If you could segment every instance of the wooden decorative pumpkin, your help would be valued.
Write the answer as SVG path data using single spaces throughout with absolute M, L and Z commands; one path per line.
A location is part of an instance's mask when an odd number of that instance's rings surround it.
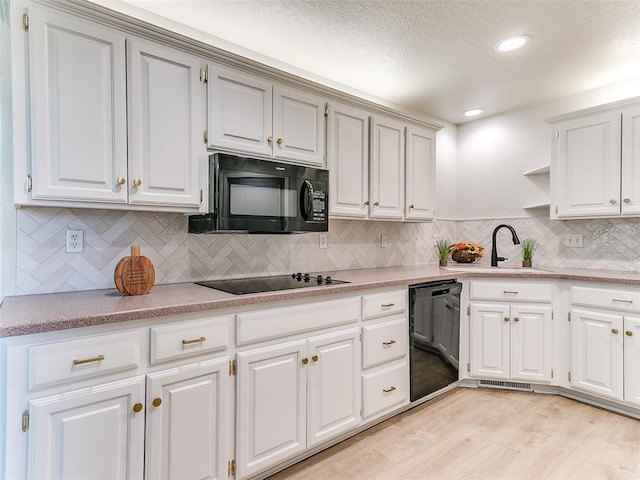
M 151 289 L 155 280 L 155 271 L 152 262 L 146 257 L 140 255 L 140 246 L 131 245 L 131 256 L 125 257 L 120 260 L 115 268 L 114 277 L 115 287 L 124 295 L 140 295 L 148 293 Z

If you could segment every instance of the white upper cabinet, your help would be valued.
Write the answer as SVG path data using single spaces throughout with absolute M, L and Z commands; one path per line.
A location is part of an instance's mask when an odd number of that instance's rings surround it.
M 325 163 L 325 99 L 297 90 L 279 87 L 258 77 L 209 64 L 208 75 L 209 90 L 208 111 L 209 147 L 259 155 L 324 167 Z
M 368 211 L 367 204 L 369 193 L 369 113 L 356 108 L 331 102 L 329 106 L 328 127 L 328 164 L 330 184 L 330 215 L 335 216 L 361 218 L 367 218 Z
M 572 218 L 609 217 L 640 214 L 640 190 L 637 186 L 640 179 L 640 106 L 622 102 L 611 106 L 601 107 L 549 120 L 553 125 L 551 176 L 551 219 Z
M 125 36 L 120 32 L 66 15 L 58 14 L 46 9 L 33 7 L 29 11 L 30 24 L 29 37 L 31 124 L 32 198 L 127 203 L 127 188 L 117 184 L 117 178 L 127 171 Z
M 132 39 L 128 41 L 129 75 L 129 161 L 128 180 L 129 196 L 131 204 L 188 206 L 197 208 L 200 203 L 200 172 L 205 171 L 208 164 L 206 146 L 203 140 L 203 127 L 206 116 L 206 90 L 200 82 L 200 72 L 205 70 L 203 62 L 194 56 L 140 39 Z
M 405 142 L 404 133 L 405 125 L 399 121 L 379 116 L 371 116 L 370 179 L 369 217 L 373 219 L 389 219 L 402 220 L 404 216 L 404 184 Z
M 31 191 L 17 192 L 15 201 L 20 204 L 57 205 L 97 206 L 138 205 L 153 210 L 197 212 L 200 206 L 201 173 L 207 166 L 207 154 L 203 136 L 206 114 L 206 88 L 200 81 L 200 72 L 207 65 L 197 58 L 174 49 L 126 35 L 117 30 L 38 6 L 29 8 L 29 91 L 31 106 L 31 164 L 25 169 L 32 183 Z
M 405 219 L 410 220 L 433 220 L 435 213 L 435 186 L 436 171 L 435 156 L 435 131 L 409 126 L 406 130 L 406 169 L 405 176 L 406 180 L 405 203 Z

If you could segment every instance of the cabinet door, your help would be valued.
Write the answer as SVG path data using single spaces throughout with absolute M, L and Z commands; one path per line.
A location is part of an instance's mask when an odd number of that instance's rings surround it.
M 185 479 L 190 478 L 227 479 L 227 460 L 232 457 L 228 452 L 231 442 L 229 431 L 230 412 L 229 393 L 228 357 L 185 366 L 148 375 L 147 398 L 147 436 L 146 479 Z
M 129 176 L 127 185 L 130 203 L 150 205 L 171 205 L 197 208 L 200 204 L 200 172 L 207 167 L 207 153 L 204 141 L 206 88 L 200 80 L 200 71 L 204 72 L 204 64 L 197 58 L 170 48 L 139 39 L 133 39 L 128 42 L 129 76 Z
M 511 355 L 510 370 L 510 379 L 536 382 L 551 382 L 552 350 L 552 322 L 551 318 L 552 310 L 550 306 L 535 306 L 513 305 L 511 309 L 511 338 L 510 351 Z
M 596 114 L 588 117 L 568 121 L 557 125 L 557 138 L 554 142 L 554 163 L 552 170 L 555 176 L 552 189 L 552 211 L 557 206 L 557 218 L 607 216 L 620 214 L 620 202 L 621 114 L 616 112 Z
M 435 213 L 435 167 L 435 140 L 436 132 L 429 130 L 412 127 L 407 127 L 406 134 L 406 170 L 405 174 L 406 180 L 405 217 L 408 220 L 433 220 Z
M 402 220 L 404 211 L 404 172 L 405 154 L 404 125 L 397 121 L 381 117 L 371 117 L 371 145 L 370 182 L 370 196 L 369 217 Z
M 636 215 L 640 214 L 640 108 L 637 107 L 624 110 L 622 114 L 622 200 L 621 206 L 623 214 Z
M 273 138 L 275 143 L 273 147 L 273 158 L 288 159 L 321 167 L 325 167 L 325 100 L 319 97 L 299 91 L 273 87 Z
M 505 379 L 509 379 L 509 346 L 510 324 L 509 309 L 508 305 L 484 304 L 471 304 L 470 327 L 470 359 L 471 367 L 470 372 L 472 376 Z
M 571 309 L 571 387 L 618 400 L 623 400 L 623 316 L 578 309 Z
M 330 184 L 330 215 L 344 217 L 366 218 L 368 214 L 368 208 L 365 204 L 369 199 L 369 114 L 365 111 L 334 103 L 329 105 L 328 130 L 328 164 Z
M 239 478 L 246 478 L 266 469 L 302 452 L 306 449 L 306 376 L 307 368 L 302 362 L 306 349 L 306 341 L 304 340 L 238 353 L 237 406 L 237 465 Z
M 208 119 L 209 147 L 218 147 L 231 150 L 271 156 L 272 152 L 272 142 L 270 141 L 272 133 L 272 85 L 255 77 L 232 70 L 228 70 L 214 65 L 209 65 L 208 74 Z
M 29 50 L 30 68 L 32 163 L 31 173 L 33 181 L 32 198 L 39 199 L 82 200 L 97 202 L 127 203 L 127 188 L 118 185 L 117 177 L 126 177 L 127 169 L 125 47 L 125 36 L 121 33 L 69 15 L 62 15 L 43 8 L 30 6 Z
M 34 400 L 29 403 L 30 418 L 28 456 L 28 479 L 105 479 L 138 479 L 143 477 L 144 439 L 144 375 L 127 380 Z M 140 411 L 134 411 L 134 404 L 140 404 Z
M 640 318 L 625 316 L 624 321 L 624 396 L 625 402 L 636 406 L 640 406 Z
M 348 330 L 310 338 L 308 351 L 309 359 L 307 379 L 308 387 L 308 448 L 355 427 L 359 421 L 360 401 L 359 397 L 360 355 L 359 328 L 353 328 Z

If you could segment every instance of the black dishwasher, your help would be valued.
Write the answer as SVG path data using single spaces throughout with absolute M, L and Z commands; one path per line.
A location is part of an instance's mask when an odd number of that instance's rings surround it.
M 460 295 L 462 284 L 453 279 L 441 281 L 410 285 L 409 290 L 410 305 L 409 309 L 410 387 L 410 401 L 416 401 L 458 380 L 460 321 Z

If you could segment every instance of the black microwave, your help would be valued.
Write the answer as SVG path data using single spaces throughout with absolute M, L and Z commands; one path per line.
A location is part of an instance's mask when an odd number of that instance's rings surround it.
M 209 156 L 209 213 L 189 216 L 188 229 L 189 233 L 236 232 L 284 234 L 285 233 L 328 232 L 328 170 L 280 163 L 275 162 L 220 153 Z

